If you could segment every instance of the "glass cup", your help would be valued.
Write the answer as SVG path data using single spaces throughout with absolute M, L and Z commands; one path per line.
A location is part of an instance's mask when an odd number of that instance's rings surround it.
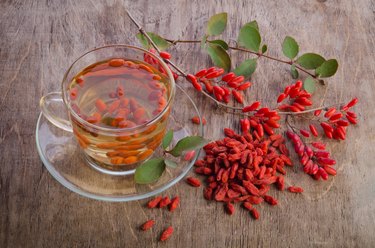
M 157 56 L 141 48 L 127 45 L 110 45 L 91 50 L 78 58 L 69 68 L 65 74 L 61 84 L 62 92 L 52 92 L 42 97 L 40 101 L 40 105 L 43 115 L 52 123 L 59 128 L 73 133 L 89 165 L 104 173 L 114 175 L 125 175 L 133 173 L 137 165 L 150 158 L 160 144 L 165 133 L 169 115 L 175 92 L 175 82 L 169 67 Z M 148 119 L 134 125 L 114 126 L 101 126 L 96 124 L 89 118 L 81 113 L 72 95 L 74 88 L 85 87 L 85 93 L 80 105 L 92 107 L 96 104 L 95 100 L 100 99 L 106 90 L 106 86 L 99 80 L 89 85 L 82 86 L 78 80 L 83 70 L 89 71 L 92 66 L 101 61 L 110 61 L 119 59 L 126 61 L 131 69 L 145 67 L 151 73 L 157 74 L 157 81 L 150 81 L 158 86 L 162 87 L 164 93 L 163 104 L 159 106 L 158 111 Z M 127 86 L 134 95 L 126 96 L 132 98 L 146 98 L 148 93 L 143 90 L 133 91 L 143 85 L 140 77 L 137 84 Z M 62 109 L 55 107 L 63 104 L 66 110 L 65 114 L 55 109 Z M 114 69 L 115 73 L 121 73 L 122 66 Z M 154 66 L 143 61 L 147 56 L 147 61 L 152 61 Z M 151 93 L 156 90 L 147 88 Z M 129 92 L 125 88 L 125 95 Z M 135 116 L 135 112 L 130 114 Z

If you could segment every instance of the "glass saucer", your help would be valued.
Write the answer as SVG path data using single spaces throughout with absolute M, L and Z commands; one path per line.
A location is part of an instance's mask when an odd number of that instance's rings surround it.
M 40 113 L 37 124 L 36 131 L 36 142 L 39 155 L 45 166 L 54 178 L 64 186 L 74 192 L 86 197 L 98 200 L 117 202 L 122 202 L 142 199 L 147 198 L 160 193 L 172 186 L 181 180 L 192 167 L 199 155 L 200 149 L 196 150 L 194 158 L 190 161 L 185 161 L 181 158 L 171 158 L 178 164 L 177 168 L 173 168 L 167 167 L 165 172 L 159 180 L 153 184 L 143 185 L 136 184 L 133 179 L 134 175 L 127 175 L 121 176 L 104 174 L 93 168 L 88 164 L 72 133 L 63 130 L 58 128 L 51 123 Z M 175 100 L 170 117 L 169 116 L 168 129 L 174 130 L 174 138 L 172 145 L 182 138 L 191 135 L 198 135 L 203 136 L 203 126 L 194 124 L 190 120 L 192 116 L 200 116 L 199 112 L 193 101 L 182 88 L 177 85 Z M 161 149 L 158 148 L 152 157 L 161 157 Z

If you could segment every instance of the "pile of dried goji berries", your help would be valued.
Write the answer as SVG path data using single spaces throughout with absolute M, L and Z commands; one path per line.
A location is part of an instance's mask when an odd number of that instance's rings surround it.
M 220 201 L 225 203 L 225 208 L 228 214 L 234 214 L 234 208 L 233 203 L 242 202 L 244 208 L 248 210 L 255 219 L 259 219 L 259 213 L 253 205 L 259 204 L 264 201 L 271 205 L 277 205 L 277 200 L 268 194 L 272 183 L 280 190 L 284 190 L 284 184 L 285 166 L 291 166 L 292 162 L 289 157 L 289 152 L 284 143 L 285 141 L 282 135 L 275 134 L 265 137 L 259 135 L 257 130 L 254 130 L 253 134 L 246 132 L 242 135 L 237 134 L 231 129 L 225 127 L 224 131 L 226 138 L 212 142 L 204 146 L 205 155 L 202 160 L 197 160 L 195 164 L 196 167 L 195 172 L 206 176 L 207 185 L 204 190 L 204 197 L 208 200 Z M 187 182 L 193 186 L 199 186 L 200 182 L 195 178 L 188 178 Z M 299 193 L 303 191 L 300 187 L 290 187 L 289 192 Z

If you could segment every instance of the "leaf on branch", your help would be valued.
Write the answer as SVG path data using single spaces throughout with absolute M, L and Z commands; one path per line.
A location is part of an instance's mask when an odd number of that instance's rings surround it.
M 289 58 L 292 59 L 296 57 L 299 51 L 299 47 L 297 43 L 294 38 L 290 37 L 291 36 L 286 36 L 282 44 L 282 50 L 284 55 Z
M 139 40 L 142 45 L 142 47 L 146 49 L 147 50 L 149 50 L 150 46 L 148 41 L 146 37 L 143 34 L 139 33 L 137 35 L 136 33 L 136 38 Z
M 147 33 L 151 39 L 156 45 L 160 50 L 165 50 L 172 45 L 156 33 L 148 32 Z M 152 46 L 145 36 L 143 34 L 139 33 L 136 36 L 141 43 L 144 48 L 148 50 L 148 48 L 149 50 Z
M 219 45 L 226 50 L 228 50 L 229 47 L 227 43 L 223 40 L 213 40 L 209 42 L 212 43 Z
M 338 67 L 338 63 L 336 59 L 331 59 L 324 62 L 317 68 L 315 72 L 319 77 L 324 78 L 333 76 L 337 71 Z
M 158 180 L 163 173 L 165 169 L 166 164 L 163 158 L 155 158 L 147 161 L 142 164 L 136 168 L 135 174 L 134 177 L 136 183 L 141 184 L 147 184 L 152 183 Z
M 252 21 L 248 23 L 247 23 L 243 26 L 249 26 L 254 28 L 259 31 L 259 27 L 257 21 L 255 20 L 253 21 Z
M 166 161 L 164 161 L 166 165 L 167 166 L 172 168 L 176 168 L 178 166 L 177 163 L 171 160 L 167 159 L 164 160 Z
M 290 72 L 293 79 L 297 79 L 299 77 L 299 73 L 294 64 L 292 65 L 291 66 L 291 71 Z
M 169 130 L 165 135 L 163 138 L 162 142 L 162 146 L 164 150 L 169 146 L 173 138 L 173 130 Z
M 209 142 L 202 137 L 200 136 L 188 136 L 178 141 L 178 142 L 174 148 L 169 152 L 170 154 L 176 157 L 181 156 L 182 152 L 190 150 L 193 150 L 198 149 L 202 147 L 208 143 Z
M 207 24 L 206 34 L 212 36 L 219 35 L 225 30 L 227 23 L 227 13 L 223 12 L 215 15 L 210 18 Z
M 265 44 L 263 45 L 261 51 L 262 49 L 262 54 L 266 53 L 268 49 L 267 45 Z
M 259 50 L 260 45 L 261 41 L 261 37 L 259 33 L 258 29 L 254 28 L 255 27 L 248 25 L 246 25 L 241 28 L 238 38 L 238 41 L 239 45 L 244 47 L 250 50 L 258 52 Z
M 315 69 L 319 67 L 325 60 L 323 57 L 317 54 L 313 53 L 305 53 L 298 58 L 296 62 L 304 68 L 307 69 Z
M 315 83 L 316 83 L 314 79 L 310 76 L 306 78 L 303 84 L 303 88 L 309 93 L 311 94 L 315 92 Z
M 217 66 L 224 69 L 225 71 L 229 71 L 231 67 L 231 60 L 228 54 L 220 45 L 214 44 L 209 43 L 207 47 L 206 46 L 207 51 L 211 58 L 215 66 Z
M 233 72 L 238 76 L 242 75 L 243 76 L 246 78 L 250 77 L 255 71 L 257 66 L 257 59 L 255 58 L 253 59 L 249 59 L 242 62 Z

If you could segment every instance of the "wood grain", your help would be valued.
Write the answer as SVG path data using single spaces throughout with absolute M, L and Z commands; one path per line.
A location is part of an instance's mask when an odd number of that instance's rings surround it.
M 25 1 L 9 0 L 0 2 L 0 153 L 0 247 L 369 247 L 375 247 L 375 165 L 374 135 L 375 41 L 375 3 L 371 0 L 350 1 L 341 0 L 223 1 L 99 1 Z M 180 195 L 183 207 L 172 214 L 162 210 L 149 211 L 143 207 L 145 201 L 125 203 L 106 203 L 83 198 L 69 191 L 55 181 L 42 165 L 36 150 L 34 129 L 39 112 L 38 101 L 45 94 L 58 88 L 64 72 L 75 58 L 90 48 L 112 43 L 137 43 L 134 37 L 136 30 L 124 13 L 127 6 L 146 29 L 170 38 L 198 39 L 203 35 L 205 22 L 210 15 L 223 11 L 229 13 L 229 28 L 224 34 L 225 39 L 236 39 L 240 25 L 254 19 L 258 21 L 264 41 L 268 44 L 270 54 L 281 57 L 280 43 L 287 34 L 296 37 L 302 52 L 314 51 L 339 60 L 340 66 L 337 75 L 329 81 L 326 104 L 345 101 L 354 95 L 359 97 L 359 126 L 349 129 L 347 142 L 330 142 L 329 148 L 338 160 L 338 175 L 328 182 L 316 183 L 296 168 L 289 171 L 288 183 L 302 185 L 307 192 L 302 196 L 272 191 L 281 203 L 278 207 L 260 206 L 261 219 L 256 222 L 237 206 L 236 214 L 231 217 L 225 214 L 222 204 L 207 202 L 203 199 L 201 189 L 192 188 L 181 183 L 164 193 L 172 195 Z M 274 103 L 276 93 L 291 81 L 286 66 L 262 59 L 253 78 L 254 85 L 247 95 L 248 100 L 258 99 L 269 104 Z M 206 128 L 207 138 L 222 138 L 222 128 L 228 126 L 237 127 L 237 117 L 219 111 L 205 98 L 190 90 L 211 128 Z M 209 64 L 207 56 L 200 51 L 199 45 L 179 45 L 171 50 L 178 64 L 192 72 Z M 167 243 L 160 243 L 156 241 L 163 228 L 171 223 L 175 228 L 175 233 Z M 137 227 L 149 218 L 154 218 L 158 223 L 152 231 L 141 233 Z M 249 55 L 236 54 L 237 62 Z

